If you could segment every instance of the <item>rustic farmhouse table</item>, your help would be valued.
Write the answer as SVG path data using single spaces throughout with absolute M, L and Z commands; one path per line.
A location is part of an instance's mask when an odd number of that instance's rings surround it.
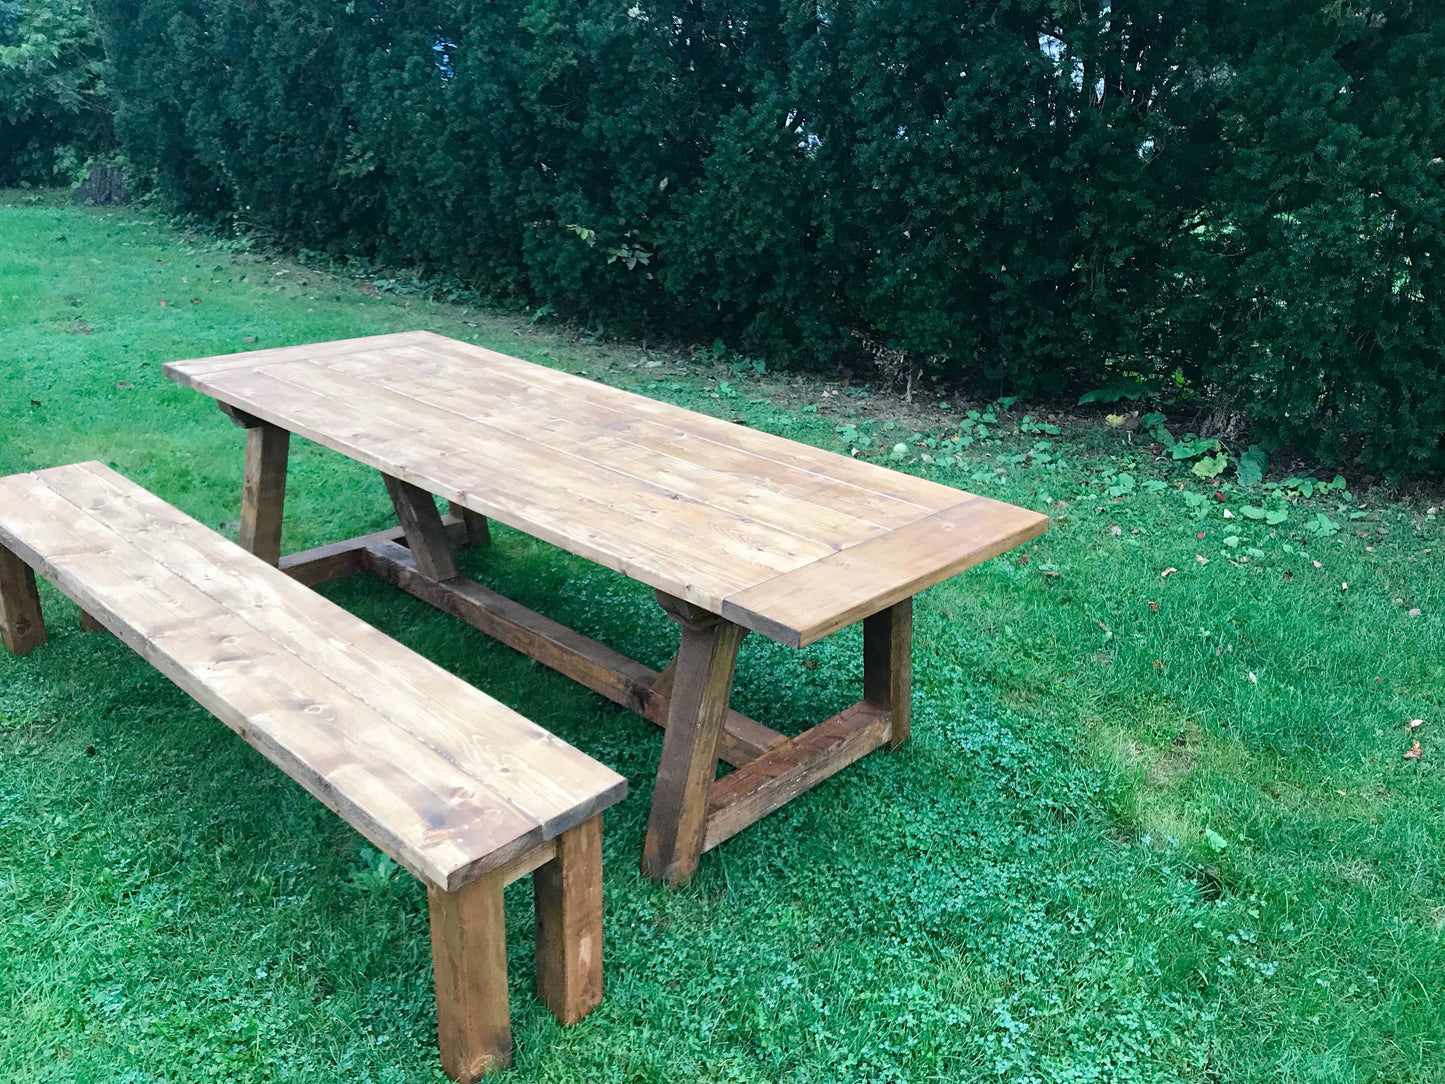
M 216 399 L 232 419 L 248 429 L 240 537 L 244 546 L 310 585 L 371 571 L 666 728 L 642 863 L 646 873 L 676 885 L 692 875 L 701 854 L 881 745 L 898 746 L 909 736 L 913 594 L 1046 531 L 1045 515 L 719 420 L 431 333 L 411 332 L 169 363 L 167 375 Z M 489 517 L 647 584 L 681 632 L 678 655 L 661 674 L 459 575 L 452 547 L 485 541 Z M 863 621 L 864 685 L 862 700 L 792 740 L 728 708 L 739 644 L 749 630 L 798 648 L 859 621 Z M 281 558 L 280 531 L 289 437 L 293 432 L 381 471 L 400 527 Z M 432 495 L 450 502 L 451 514 L 441 516 Z M 717 779 L 719 758 L 736 769 Z

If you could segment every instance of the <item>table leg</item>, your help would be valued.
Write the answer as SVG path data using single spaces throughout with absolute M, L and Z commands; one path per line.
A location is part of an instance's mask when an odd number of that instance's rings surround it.
M 33 570 L 8 548 L 0 546 L 0 641 L 11 654 L 24 657 L 46 642 L 47 634 L 41 611 L 36 580 Z
M 718 744 L 727 712 L 739 646 L 747 630 L 698 607 L 660 592 L 657 598 L 670 618 L 681 626 L 681 635 L 656 786 L 653 797 L 642 862 L 643 873 L 674 886 L 686 882 L 697 869 L 706 830 L 710 792 L 716 775 Z
M 473 511 L 458 503 L 448 501 L 449 512 L 463 522 L 465 532 L 463 545 L 469 549 L 489 545 L 491 540 L 489 526 L 486 516 Z
M 910 731 L 911 699 L 912 602 L 911 597 L 864 619 L 864 698 L 867 703 L 890 712 L 891 724 L 888 745 L 890 749 L 896 749 L 908 739 Z
M 383 473 L 383 478 L 419 573 L 428 579 L 438 581 L 454 580 L 459 574 L 449 539 L 432 495 L 419 487 Z
M 290 433 L 285 430 L 267 423 L 257 421 L 247 428 L 247 435 L 239 542 L 241 546 L 272 565 L 278 565 L 280 560 L 281 535 Z

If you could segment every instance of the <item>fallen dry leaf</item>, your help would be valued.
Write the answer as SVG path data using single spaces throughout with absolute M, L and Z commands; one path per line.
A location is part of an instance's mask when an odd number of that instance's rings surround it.
M 1318 560 L 1313 560 L 1312 563 L 1315 568 L 1322 568 L 1322 563 Z
M 1336 790 L 1337 795 L 1343 797 L 1347 796 L 1347 792 L 1344 790 Z
M 1423 752 L 1421 744 L 1419 740 L 1415 740 L 1410 749 L 1402 755 L 1407 759 L 1414 759 L 1419 760 L 1423 758 Z
M 1209 564 L 1209 559 L 1205 557 L 1201 554 L 1196 554 L 1196 560 L 1199 565 L 1203 566 Z
M 1172 574 L 1177 573 L 1178 569 L 1174 567 L 1169 567 L 1161 572 L 1161 578 L 1165 578 Z
M 1148 601 L 1147 604 L 1153 613 L 1159 613 L 1159 604 L 1154 601 Z
M 1223 519 L 1231 519 L 1235 518 L 1234 513 L 1226 508 L 1223 513 Z
M 1421 615 L 1421 609 L 1417 607 L 1411 608 L 1408 612 L 1408 616 L 1412 617 L 1416 617 Z
M 1248 673 L 1248 680 L 1253 684 L 1258 684 L 1258 679 L 1256 674 L 1252 671 Z
M 1341 587 L 1342 590 L 1348 590 L 1349 586 L 1348 582 L 1342 582 Z
M 1406 728 L 1409 732 L 1420 728 L 1423 724 L 1423 719 L 1412 719 L 1406 724 Z

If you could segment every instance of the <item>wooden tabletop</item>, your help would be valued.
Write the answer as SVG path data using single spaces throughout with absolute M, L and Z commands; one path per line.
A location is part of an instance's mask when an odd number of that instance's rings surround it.
M 792 646 L 806 645 L 1046 531 L 1049 518 L 1038 513 L 720 420 L 432 333 L 411 332 L 167 363 L 167 376 L 256 417 Z

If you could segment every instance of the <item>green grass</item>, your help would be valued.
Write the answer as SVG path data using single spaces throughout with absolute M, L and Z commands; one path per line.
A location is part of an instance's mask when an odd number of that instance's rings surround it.
M 605 819 L 607 999 L 583 1025 L 560 1030 L 532 996 L 528 887 L 515 885 L 508 910 L 518 1082 L 1444 1081 L 1445 921 L 1445 688 L 1441 517 L 1391 495 L 1256 488 L 1203 482 L 1123 431 L 1067 420 L 1057 435 L 1013 406 L 960 445 L 961 403 L 908 403 L 844 383 L 756 372 L 744 359 L 688 361 L 400 293 L 370 297 L 359 282 L 175 232 L 139 213 L 86 210 L 0 193 L 0 473 L 97 457 L 223 532 L 236 530 L 242 438 L 208 400 L 161 377 L 166 359 L 426 327 L 841 451 L 902 448 L 894 465 L 1054 514 L 1049 536 L 925 593 L 917 602 L 914 740 L 900 753 L 873 755 L 707 856 L 689 887 L 665 892 L 636 871 L 660 739 L 655 728 L 376 581 L 333 584 L 329 596 L 628 776 L 633 793 Z M 23 661 L 0 656 L 0 1081 L 438 1081 L 423 889 L 116 641 L 78 632 L 74 606 L 45 588 L 52 642 Z M 645 589 L 503 528 L 469 570 L 512 595 L 653 664 L 667 657 L 671 633 Z M 855 631 L 796 653 L 751 637 L 738 671 L 739 707 L 793 729 L 854 699 L 861 672 Z M 298 549 L 385 525 L 386 495 L 369 472 L 304 442 L 293 449 L 285 546 Z M 1288 512 L 1284 524 L 1245 518 L 1245 505 Z M 1424 759 L 1403 759 L 1417 717 Z

